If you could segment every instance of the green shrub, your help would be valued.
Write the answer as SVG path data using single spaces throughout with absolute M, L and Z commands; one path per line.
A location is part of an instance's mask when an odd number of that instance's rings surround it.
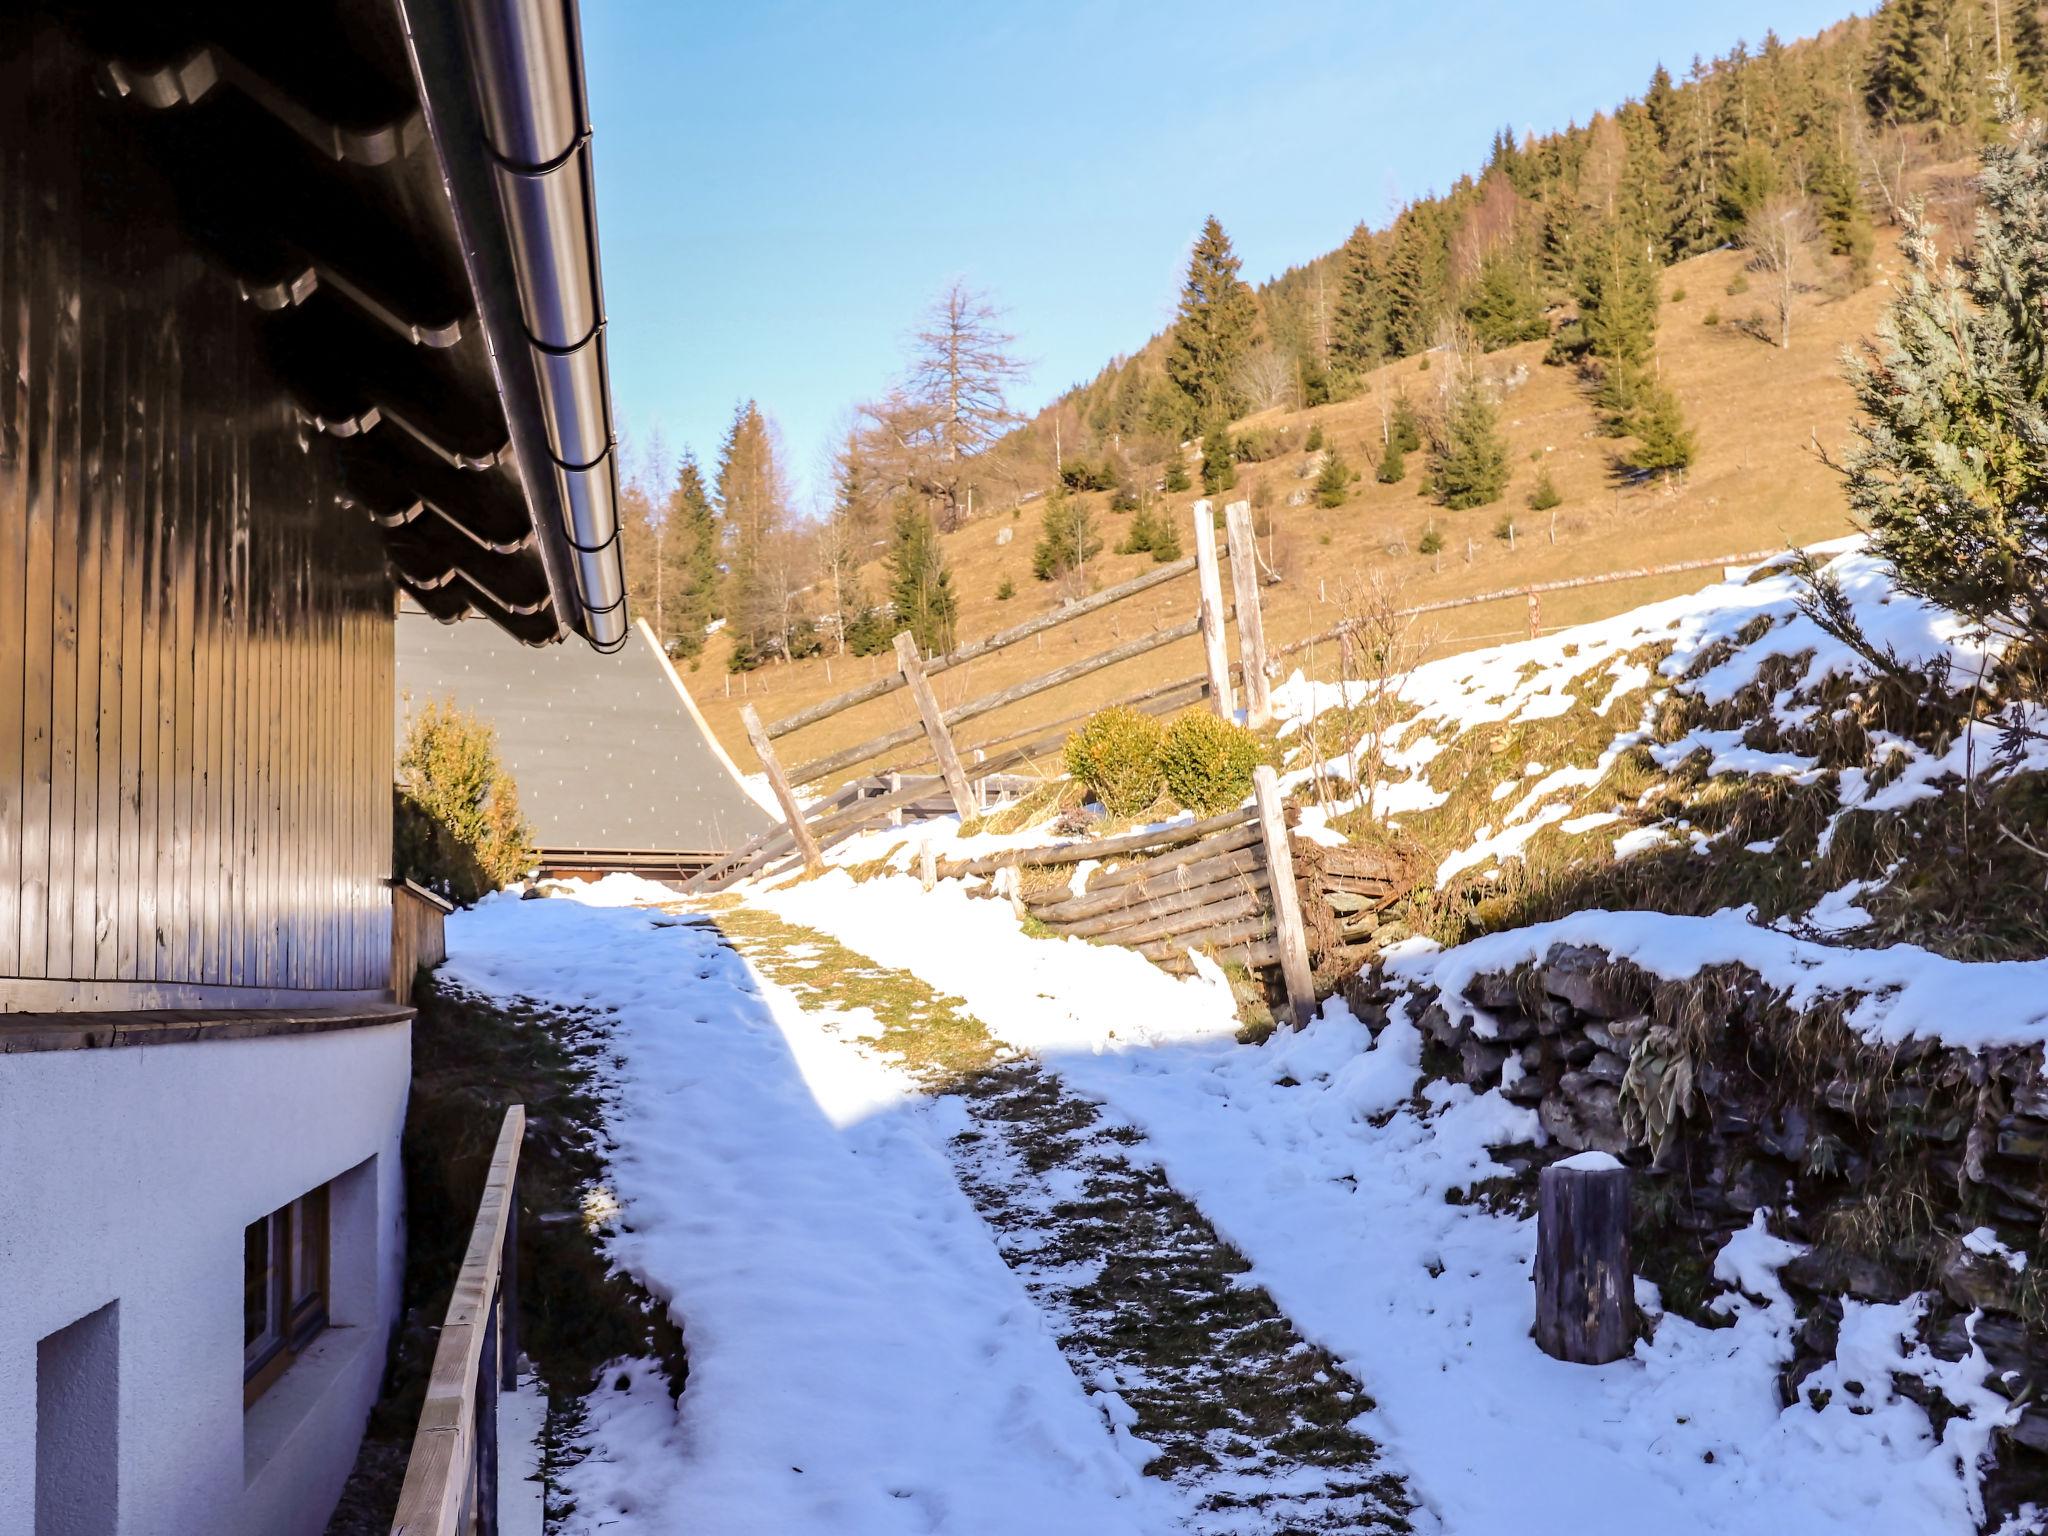
M 1721 318 L 1717 307 L 1710 307 L 1706 312 L 1702 320 L 1703 325 L 1710 327 L 1718 327 Z
M 1528 504 L 1533 511 L 1547 511 L 1561 505 L 1563 498 L 1556 488 L 1547 467 L 1540 470 L 1535 485 L 1530 494 Z
M 465 906 L 525 874 L 534 863 L 530 834 L 520 812 L 516 787 L 498 760 L 496 731 L 450 699 L 428 702 L 409 719 L 398 762 L 394 801 L 394 869 L 396 873 Z
M 1157 758 L 1167 791 L 1180 806 L 1199 815 L 1213 815 L 1237 806 L 1251 793 L 1253 774 L 1265 755 L 1259 737 L 1251 731 L 1199 708 L 1177 716 L 1164 731 Z
M 1434 556 L 1440 552 L 1444 546 L 1444 541 L 1441 533 L 1432 522 L 1425 529 L 1418 541 L 1417 549 L 1423 556 Z
M 1304 450 L 1312 453 L 1320 450 L 1324 445 L 1324 433 L 1321 423 L 1316 423 L 1310 427 L 1304 443 Z
M 1114 706 L 1093 716 L 1068 737 L 1064 754 L 1068 774 L 1087 789 L 1111 816 L 1134 816 L 1156 802 L 1164 784 L 1160 761 L 1162 729 L 1155 719 L 1127 706 Z
M 1009 601 L 1015 596 L 1016 588 L 1013 579 L 1006 575 L 1000 582 L 995 591 L 995 598 L 999 601 Z
M 1164 478 L 1164 489 L 1169 492 L 1184 492 L 1190 489 L 1191 482 L 1184 461 L 1177 450 L 1166 466 Z
M 1747 292 L 1749 288 L 1749 283 L 1745 273 L 1739 271 L 1728 282 L 1725 289 L 1726 293 L 1731 296 L 1739 295 Z
M 1681 285 L 1673 288 L 1668 296 L 1667 302 L 1676 304 L 1684 302 L 1686 295 L 1686 289 Z

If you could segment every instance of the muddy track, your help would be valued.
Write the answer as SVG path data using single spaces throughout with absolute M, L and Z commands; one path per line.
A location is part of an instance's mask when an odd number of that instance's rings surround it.
M 948 1147 L 962 1187 L 993 1230 L 999 1251 L 1050 1320 L 1071 1368 L 1098 1401 L 1111 1432 L 1151 1450 L 1144 1470 L 1173 1484 L 1187 1498 L 1187 1528 L 1219 1536 L 1264 1536 L 1327 1531 L 1408 1531 L 1412 1500 L 1355 1420 L 1373 1405 L 1363 1389 L 1326 1351 L 1305 1341 L 1263 1287 L 1248 1279 L 1249 1264 L 1144 1155 L 1142 1135 L 1067 1088 L 1055 1073 L 999 1047 L 962 1004 L 817 934 L 751 910 L 721 910 L 712 920 L 758 970 L 785 987 L 830 1007 L 870 1007 L 883 1027 L 879 1042 L 935 1093 L 961 1099 L 974 1127 L 955 1136 Z

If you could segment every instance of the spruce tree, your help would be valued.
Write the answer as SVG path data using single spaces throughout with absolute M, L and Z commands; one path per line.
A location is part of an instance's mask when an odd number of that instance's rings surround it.
M 721 450 L 716 485 L 719 515 L 723 525 L 726 571 L 724 606 L 733 643 L 729 666 L 744 671 L 784 651 L 786 610 L 781 551 L 789 515 L 787 490 L 772 429 L 755 401 L 747 400 L 738 409 Z
M 1848 370 L 1862 418 L 1855 428 L 1861 442 L 1842 465 L 1850 504 L 1870 530 L 1870 548 L 1894 567 L 1898 585 L 2008 637 L 2037 642 L 2048 629 L 2048 461 L 2040 447 L 2048 439 L 2048 195 L 2048 137 L 2039 121 L 2021 122 L 2016 102 L 2003 109 L 2010 138 L 1983 151 L 1978 242 L 1967 267 L 1939 263 L 1931 228 L 1918 208 L 1910 211 L 1904 243 L 1910 279 Z
M 1401 453 L 1418 451 L 1422 445 L 1422 433 L 1419 418 L 1409 397 L 1404 392 L 1396 395 L 1388 427 L 1388 440 L 1391 448 Z
M 706 627 L 719 616 L 720 538 L 717 514 L 694 456 L 686 450 L 678 466 L 676 481 L 669 497 L 666 539 L 675 550 L 676 590 L 665 601 L 672 614 L 665 643 L 681 654 L 693 657 L 703 651 Z
M 1669 217 L 1665 239 L 1666 254 L 1674 261 L 1709 249 L 1719 242 L 1720 162 L 1714 133 L 1716 82 L 1700 59 L 1695 58 L 1680 100 L 1666 149 Z
M 1041 534 L 1033 553 L 1033 573 L 1040 581 L 1054 581 L 1080 570 L 1100 553 L 1103 546 L 1085 497 L 1071 495 L 1062 489 L 1048 497 L 1041 517 Z
M 1140 506 L 1127 529 L 1124 537 L 1116 547 L 1116 553 L 1123 555 L 1151 553 L 1160 532 L 1150 506 Z
M 2044 23 L 2040 7 L 2033 3 L 2022 3 L 2018 8 L 2009 50 L 2014 83 L 2024 106 L 2038 111 L 2048 103 L 2048 23 Z
M 895 516 L 886 564 L 890 575 L 890 611 L 898 630 L 909 630 L 923 655 L 948 653 L 954 645 L 957 599 L 936 527 L 927 509 L 905 498 Z
M 1337 255 L 1337 294 L 1332 323 L 1332 354 L 1337 366 L 1354 378 L 1383 362 L 1387 352 L 1385 293 L 1376 250 L 1376 238 L 1362 223 L 1355 228 Z
M 1342 505 L 1348 497 L 1349 487 L 1355 476 L 1336 448 L 1332 447 L 1324 452 L 1323 462 L 1314 487 L 1318 504 L 1326 508 L 1335 508 Z
M 1541 294 L 1530 266 L 1511 248 L 1501 248 L 1483 258 L 1477 279 L 1464 301 L 1464 314 L 1476 340 L 1488 351 L 1544 336 L 1548 331 Z
M 1216 414 L 1235 417 L 1244 407 L 1237 381 L 1238 370 L 1250 350 L 1258 319 L 1258 303 L 1250 288 L 1237 276 L 1242 265 L 1218 219 L 1210 215 L 1192 251 L 1175 321 L 1167 340 L 1164 371 L 1185 399 L 1191 419 L 1203 419 Z
M 1213 422 L 1204 435 L 1201 468 L 1201 474 L 1204 492 L 1212 496 L 1233 488 L 1236 483 L 1236 458 L 1234 446 L 1226 422 Z
M 1640 473 L 1669 474 L 1690 467 L 1697 449 L 1694 434 L 1686 423 L 1676 395 L 1659 380 L 1644 378 L 1640 383 L 1640 392 L 1629 421 L 1629 429 L 1638 444 L 1626 457 L 1625 462 Z
M 1388 443 L 1381 456 L 1376 472 L 1376 482 L 1383 484 L 1396 484 L 1404 479 L 1406 474 L 1405 454 L 1399 438 L 1394 438 Z
M 1848 259 L 1851 282 L 1859 286 L 1868 281 L 1875 242 L 1872 224 L 1855 169 L 1829 138 L 1814 169 L 1812 191 L 1820 224 L 1831 253 Z
M 1639 366 L 1648 359 L 1653 344 L 1660 293 L 1660 270 L 1645 237 L 1616 224 L 1605 231 L 1596 251 L 1580 272 L 1578 295 L 1581 333 L 1589 351 L 1608 365 Z
M 1509 478 L 1507 446 L 1498 428 L 1497 411 L 1480 382 L 1467 371 L 1451 387 L 1443 418 L 1434 435 L 1429 473 L 1434 494 L 1445 508 L 1463 510 L 1499 501 Z
M 1163 479 L 1164 490 L 1176 493 L 1188 491 L 1191 484 L 1186 465 L 1177 449 L 1168 460 Z
M 1169 512 L 1161 515 L 1156 521 L 1151 546 L 1153 560 L 1161 565 L 1182 559 L 1182 547 L 1179 539 L 1177 518 Z

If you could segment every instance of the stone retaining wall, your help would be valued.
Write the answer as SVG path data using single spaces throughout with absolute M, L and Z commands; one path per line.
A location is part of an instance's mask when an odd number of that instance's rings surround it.
M 1973 1332 L 1990 1365 L 1989 1386 L 2024 1409 L 1998 1440 L 1998 1464 L 1985 1481 L 1992 1519 L 2026 1501 L 2048 1503 L 2048 1414 L 2030 1406 L 2048 1384 L 2048 1284 L 2039 1265 L 2004 1258 L 1978 1234 L 1988 1227 L 2008 1250 L 2029 1260 L 2042 1250 L 2048 1203 L 2048 1085 L 2040 1047 L 1972 1052 L 1924 1042 L 1872 1047 L 1842 1023 L 1843 1002 L 1798 1013 L 1752 971 L 1719 966 L 1681 982 L 1664 981 L 1596 949 L 1557 945 L 1538 963 L 1475 978 L 1463 997 L 1446 998 L 1362 971 L 1345 988 L 1355 1014 L 1378 1030 L 1399 998 L 1425 1035 L 1424 1070 L 1535 1109 L 1551 1145 L 1507 1150 L 1501 1160 L 1521 1177 L 1502 1198 L 1526 1210 L 1537 1167 L 1574 1151 L 1606 1150 L 1635 1167 L 1637 1266 L 1663 1288 L 1670 1309 L 1711 1324 L 1712 1258 L 1727 1237 L 1767 1206 L 1773 1231 L 1810 1247 L 1779 1274 L 1802 1314 L 1795 1355 L 1779 1378 L 1784 1404 L 1799 1402 L 1806 1378 L 1834 1357 L 1845 1298 L 1886 1303 L 1926 1295 L 1921 1337 L 1941 1359 L 1963 1359 Z M 1891 1389 L 1921 1402 L 1938 1425 L 1951 1410 L 1917 1378 L 1896 1377 Z

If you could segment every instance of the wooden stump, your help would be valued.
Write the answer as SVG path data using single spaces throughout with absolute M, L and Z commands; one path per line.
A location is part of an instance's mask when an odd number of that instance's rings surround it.
M 1630 1247 L 1630 1171 L 1606 1153 L 1585 1152 L 1544 1169 L 1540 1175 L 1539 1192 L 1535 1339 L 1546 1354 L 1571 1363 L 1604 1364 L 1626 1357 L 1632 1349 L 1633 1268 Z

